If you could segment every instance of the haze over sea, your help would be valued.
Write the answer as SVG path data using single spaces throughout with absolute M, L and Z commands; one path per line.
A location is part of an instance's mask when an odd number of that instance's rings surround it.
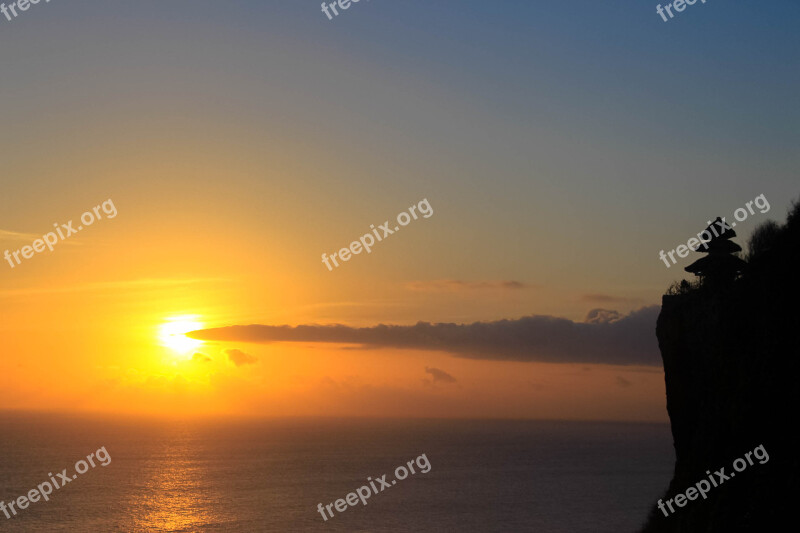
M 319 419 L 169 421 L 0 413 L 0 499 L 9 502 L 66 468 L 73 473 L 75 462 L 104 446 L 113 460 L 106 468 L 98 465 L 51 495 L 49 502 L 36 502 L 9 520 L 0 514 L 0 530 L 33 532 L 54 531 L 276 531 L 431 531 L 512 531 L 617 533 L 636 530 L 670 479 L 674 456 L 667 424 L 525 421 Z M 394 468 L 425 453 L 432 466 L 429 473 L 412 475 L 369 499 L 367 505 L 351 507 L 325 522 L 317 511 L 317 503 L 329 504 L 364 485 L 368 476 L 394 478 Z

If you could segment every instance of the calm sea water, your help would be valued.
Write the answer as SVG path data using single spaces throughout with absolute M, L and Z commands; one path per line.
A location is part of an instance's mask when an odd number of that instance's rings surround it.
M 530 531 L 549 533 L 617 533 L 636 530 L 670 479 L 674 457 L 668 425 L 655 424 L 581 423 L 513 421 L 439 421 L 317 420 L 169 422 L 13 414 L 0 414 L 0 499 L 8 503 L 67 467 L 70 478 L 76 461 L 105 446 L 112 463 L 91 469 L 51 495 L 49 502 L 36 502 L 9 520 L 0 512 L 0 531 L 160 532 L 175 531 L 293 532 L 298 531 L 370 532 L 459 532 Z M 357 506 L 324 521 L 317 511 L 317 503 L 329 504 L 364 485 L 368 476 L 394 478 L 394 468 L 425 453 L 432 467 L 428 473 L 412 475 Z

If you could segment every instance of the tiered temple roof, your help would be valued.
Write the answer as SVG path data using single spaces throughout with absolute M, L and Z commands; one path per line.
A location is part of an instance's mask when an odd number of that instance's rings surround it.
M 685 270 L 698 276 L 712 280 L 733 280 L 741 273 L 746 265 L 745 261 L 732 254 L 741 251 L 741 246 L 729 240 L 737 235 L 731 227 L 723 227 L 717 223 L 723 221 L 719 217 L 704 231 L 710 236 L 710 240 L 702 242 L 695 250 L 696 251 L 708 254 L 685 268 Z

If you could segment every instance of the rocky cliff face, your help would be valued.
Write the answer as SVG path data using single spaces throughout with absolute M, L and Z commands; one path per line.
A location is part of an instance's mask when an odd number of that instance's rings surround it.
M 665 370 L 667 402 L 676 454 L 675 472 L 662 501 L 672 500 L 673 513 L 655 506 L 643 531 L 647 533 L 675 532 L 768 532 L 790 529 L 800 482 L 800 446 L 796 424 L 800 395 L 800 209 L 796 205 L 785 227 L 773 226 L 759 237 L 758 248 L 742 278 L 730 284 L 686 289 L 664 297 L 656 330 Z M 769 457 L 765 462 L 751 452 L 761 445 Z M 716 483 L 700 498 L 698 482 Z M 738 457 L 747 463 L 740 472 L 733 468 Z M 686 496 L 681 507 L 675 499 L 682 492 Z M 714 473 L 723 467 L 725 479 Z M 695 486 L 694 497 L 686 491 Z

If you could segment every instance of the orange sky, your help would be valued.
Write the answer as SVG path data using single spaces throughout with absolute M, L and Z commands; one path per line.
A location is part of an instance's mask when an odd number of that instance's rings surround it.
M 144 279 L 126 282 L 97 281 L 93 273 L 128 267 L 112 246 L 104 247 L 86 234 L 86 242 L 33 260 L 61 262 L 72 282 L 33 289 L 7 289 L 0 293 L 0 329 L 6 354 L 0 379 L 0 407 L 15 409 L 60 409 L 176 415 L 231 414 L 253 416 L 405 416 L 663 420 L 663 375 L 658 368 L 599 365 L 504 362 L 461 359 L 446 353 L 304 343 L 249 344 L 188 341 L 185 336 L 170 337 L 164 328 L 174 323 L 177 332 L 208 326 L 253 321 L 261 308 L 275 310 L 259 317 L 277 323 L 327 322 L 338 313 L 352 323 L 370 324 L 371 315 L 402 321 L 414 307 L 430 297 L 402 286 L 383 298 L 332 305 L 290 305 L 293 296 L 287 284 L 263 282 L 256 290 L 247 280 L 221 277 Z M 490 289 L 480 296 L 488 305 L 501 305 L 506 296 Z M 464 294 L 441 294 L 437 297 L 463 309 Z M 239 350 L 250 356 L 238 367 L 228 355 L 228 350 Z M 426 368 L 441 369 L 456 381 L 435 380 Z M 110 226 L 125 220 L 121 207 L 117 220 L 102 221 Z M 173 246 L 166 256 L 187 252 Z M 69 270 L 71 260 L 84 275 Z M 32 262 L 15 268 L 38 268 Z
M 461 231 L 453 217 L 461 217 L 452 201 L 421 187 L 400 199 L 373 197 L 374 202 L 351 202 L 347 211 L 323 200 L 324 190 L 311 194 L 311 181 L 331 172 L 293 160 L 290 154 L 275 147 L 275 157 L 248 158 L 241 147 L 195 161 L 174 142 L 168 152 L 151 139 L 146 159 L 126 159 L 109 146 L 109 155 L 90 162 L 54 157 L 51 163 L 27 162 L 45 172 L 73 176 L 76 182 L 53 183 L 43 196 L 20 192 L 27 208 L 19 213 L 2 242 L 3 249 L 17 250 L 51 229 L 53 223 L 77 219 L 86 210 L 111 198 L 118 215 L 104 219 L 14 267 L 0 264 L 0 328 L 5 356 L 0 362 L 0 407 L 14 409 L 55 409 L 182 414 L 389 416 L 516 417 L 629 420 L 665 420 L 662 374 L 650 368 L 464 360 L 442 352 L 346 349 L 335 345 L 208 343 L 183 353 L 162 344 L 160 328 L 172 318 L 186 316 L 208 328 L 233 324 L 413 324 L 420 320 L 460 322 L 514 318 L 536 313 L 563 316 L 579 322 L 591 308 L 611 306 L 624 313 L 656 300 L 653 289 L 627 285 L 619 298 L 593 295 L 616 287 L 591 281 L 569 288 L 574 273 L 524 256 L 511 257 L 498 246 L 497 257 L 476 258 L 470 243 L 479 235 Z M 319 260 L 321 252 L 333 252 L 427 195 L 435 214 L 415 221 L 398 234 L 330 273 Z M 234 365 L 224 351 L 236 348 L 258 359 L 256 364 Z M 432 382 L 426 366 L 451 374 L 456 383 Z M 278 176 L 293 176 L 282 186 L 280 202 L 270 199 Z M 237 188 L 223 188 L 217 177 L 224 173 Z M 521 288 L 506 288 L 502 280 L 519 280 Z M 444 279 L 462 279 L 474 283 L 450 284 Z

